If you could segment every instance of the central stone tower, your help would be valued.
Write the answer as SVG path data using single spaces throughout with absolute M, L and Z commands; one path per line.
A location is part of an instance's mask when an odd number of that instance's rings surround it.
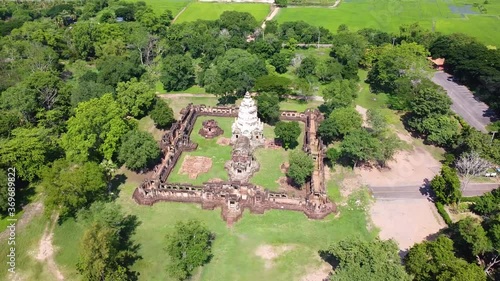
M 245 137 L 249 139 L 251 147 L 255 148 L 264 144 L 263 129 L 263 122 L 261 122 L 257 115 L 257 107 L 254 101 L 251 97 L 249 93 L 247 92 L 238 110 L 238 116 L 232 126 L 232 136 L 231 141 L 234 145 L 240 137 Z

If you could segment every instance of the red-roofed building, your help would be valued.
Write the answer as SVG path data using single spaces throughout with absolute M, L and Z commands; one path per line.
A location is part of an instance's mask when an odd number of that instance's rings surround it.
M 444 70 L 444 64 L 445 60 L 444 58 L 440 58 L 432 59 L 432 57 L 428 57 L 428 61 L 429 59 L 432 63 L 434 68 L 441 71 Z

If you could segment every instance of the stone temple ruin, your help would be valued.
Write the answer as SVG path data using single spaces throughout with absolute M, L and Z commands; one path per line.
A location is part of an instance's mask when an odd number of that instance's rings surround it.
M 248 183 L 249 178 L 259 169 L 259 163 L 255 160 L 253 153 L 256 148 L 264 144 L 263 129 L 263 124 L 257 116 L 257 108 L 252 98 L 247 92 L 239 108 L 231 106 L 210 107 L 190 104 L 181 111 L 182 117 L 171 126 L 170 130 L 162 137 L 161 144 L 163 155 L 163 161 L 154 168 L 152 176 L 144 181 L 133 193 L 133 198 L 138 204 L 149 205 L 163 201 L 194 203 L 201 204 L 202 208 L 212 210 L 217 207 L 221 208 L 222 218 L 230 225 L 241 217 L 245 208 L 254 213 L 261 214 L 270 209 L 289 210 L 304 212 L 307 217 L 313 219 L 320 219 L 337 210 L 335 204 L 329 200 L 326 191 L 323 160 L 325 152 L 325 147 L 320 139 L 316 135 L 317 124 L 324 118 L 318 110 L 307 110 L 301 113 L 294 111 L 281 111 L 279 120 L 299 121 L 305 123 L 304 143 L 302 149 L 314 159 L 315 166 L 312 176 L 304 186 L 305 196 L 294 197 L 284 192 L 273 192 L 261 187 Z M 198 116 L 236 117 L 232 127 L 232 140 L 233 147 L 231 160 L 225 164 L 230 180 L 225 182 L 206 182 L 199 186 L 183 183 L 174 183 L 168 182 L 168 178 L 178 160 L 183 152 L 196 150 L 197 144 L 191 141 L 190 136 Z M 201 129 L 218 127 L 213 119 L 208 122 Z
M 215 120 L 211 119 L 203 122 L 202 127 L 199 131 L 199 134 L 204 137 L 208 139 L 211 139 L 223 134 L 224 132 L 218 125 L 218 124 Z

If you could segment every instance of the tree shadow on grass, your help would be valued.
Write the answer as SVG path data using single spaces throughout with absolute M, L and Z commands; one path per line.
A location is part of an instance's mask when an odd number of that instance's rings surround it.
M 115 175 L 108 184 L 109 184 L 109 191 L 116 199 L 119 195 L 120 191 L 121 191 L 119 187 L 125 183 L 127 179 L 127 176 L 124 174 L 117 174 L 119 175 Z

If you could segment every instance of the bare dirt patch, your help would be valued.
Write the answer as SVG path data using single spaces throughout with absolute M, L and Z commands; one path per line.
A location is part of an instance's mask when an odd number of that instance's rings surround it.
M 267 149 L 279 149 L 283 146 L 274 139 L 266 139 L 264 142 L 264 147 Z
M 347 198 L 352 193 L 357 190 L 363 185 L 359 178 L 360 177 L 347 177 L 349 178 L 344 178 L 341 183 L 341 188 L 340 190 L 343 198 Z
M 416 243 L 420 242 L 433 237 L 438 231 L 447 226 L 437 212 L 433 203 L 425 199 L 406 199 L 384 200 L 378 199 L 371 207 L 370 212 L 373 223 L 381 229 L 379 235 L 382 240 L 393 238 L 398 244 L 400 249 L 405 251 Z
M 261 258 L 265 260 L 265 267 L 270 269 L 273 265 L 273 260 L 277 258 L 286 252 L 291 250 L 295 247 L 292 245 L 285 245 L 277 246 L 265 245 L 261 245 L 256 249 L 255 254 L 256 255 Z
M 215 183 L 223 182 L 223 180 L 219 178 L 214 178 L 210 179 L 206 182 Z
M 22 218 L 19 218 L 16 224 L 16 232 L 20 232 L 35 216 L 36 215 L 40 214 L 43 212 L 44 208 L 43 204 L 40 202 L 33 202 L 23 207 L 24 212 L 21 217 Z M 0 241 L 7 238 L 9 234 L 8 230 L 3 230 L 0 234 Z
M 225 146 L 229 146 L 231 141 L 231 139 L 225 137 L 221 137 L 219 138 L 218 138 L 216 142 L 218 145 Z
M 329 280 L 329 276 L 332 270 L 332 266 L 325 262 L 321 265 L 321 267 L 311 271 L 301 278 L 301 281 L 320 281 Z
M 358 113 L 362 116 L 363 122 L 362 126 L 365 127 L 370 127 L 367 121 L 367 109 L 361 106 L 357 105 L 356 106 L 355 108 Z
M 397 152 L 392 160 L 388 161 L 386 168 L 370 167 L 361 167 L 355 169 L 355 173 L 361 176 L 363 184 L 371 186 L 383 186 L 387 187 L 392 186 L 405 186 L 414 185 L 419 186 L 423 184 L 426 180 L 430 180 L 439 172 L 441 165 L 440 161 L 435 160 L 431 154 L 422 148 L 416 147 L 411 151 L 401 151 Z
M 35 259 L 46 264 L 49 271 L 55 278 L 57 280 L 65 280 L 63 275 L 59 270 L 57 265 L 54 259 L 55 250 L 53 244 L 53 231 L 57 220 L 57 216 L 53 216 L 51 222 L 47 224 L 42 237 L 39 244 L 38 251 L 35 257 Z
M 188 175 L 190 179 L 196 179 L 199 174 L 206 173 L 211 170 L 212 164 L 212 159 L 207 157 L 199 156 L 194 156 L 188 155 L 185 157 L 179 172 L 179 174 L 186 174 Z

